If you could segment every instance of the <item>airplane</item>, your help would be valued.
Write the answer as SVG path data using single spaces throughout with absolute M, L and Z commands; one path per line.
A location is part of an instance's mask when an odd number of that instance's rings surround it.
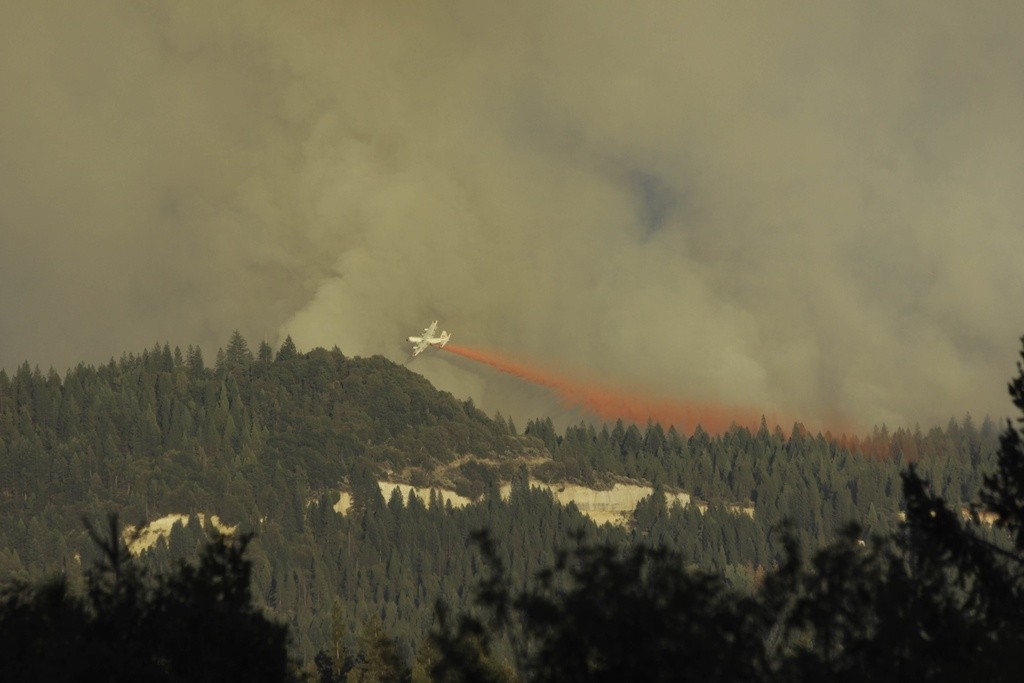
M 422 336 L 412 336 L 408 337 L 408 341 L 413 343 L 414 347 L 412 353 L 414 357 L 418 355 L 423 351 L 430 346 L 439 346 L 443 348 L 449 340 L 451 336 L 447 331 L 442 331 L 440 336 L 434 336 L 439 322 L 435 319 L 424 331 Z

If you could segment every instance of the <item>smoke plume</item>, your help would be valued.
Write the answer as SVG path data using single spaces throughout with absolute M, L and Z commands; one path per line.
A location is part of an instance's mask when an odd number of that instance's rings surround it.
M 436 317 L 466 345 L 510 349 L 552 368 L 572 366 L 612 387 L 644 387 L 648 393 L 825 423 L 929 425 L 964 413 L 1006 415 L 1005 378 L 1012 374 L 1024 297 L 1024 126 L 1024 4 L 1014 1 L 691 3 L 666 0 L 609 3 L 569 0 L 283 3 L 267 0 L 179 3 L 102 0 L 88 3 L 12 0 L 0 26 L 0 368 L 23 362 L 63 368 L 163 342 L 202 344 L 209 358 L 236 327 L 253 343 L 292 335 L 300 348 L 338 345 L 346 354 L 407 358 L 405 338 Z M 425 353 L 410 366 L 444 389 L 520 420 L 562 409 L 550 395 L 450 355 Z

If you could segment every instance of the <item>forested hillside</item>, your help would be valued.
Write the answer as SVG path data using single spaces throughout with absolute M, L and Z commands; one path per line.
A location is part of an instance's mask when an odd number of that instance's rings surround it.
M 292 625 L 295 650 L 308 662 L 318 649 L 360 648 L 360 635 L 381 629 L 395 636 L 402 656 L 410 660 L 433 621 L 433 604 L 440 597 L 458 608 L 480 571 L 479 559 L 465 541 L 475 529 L 489 528 L 514 581 L 521 582 L 577 541 L 662 544 L 679 552 L 687 564 L 721 573 L 739 589 L 750 585 L 782 556 L 780 525 L 787 519 L 807 551 L 824 546 L 848 520 L 858 520 L 869 534 L 894 528 L 902 507 L 899 472 L 910 461 L 954 504 L 973 497 L 998 445 L 998 429 L 987 419 L 978 427 L 969 416 L 928 431 L 879 428 L 863 441 L 809 434 L 797 425 L 792 430 L 735 428 L 718 437 L 697 428 L 690 436 L 658 425 L 578 425 L 559 435 L 547 417 L 529 422 L 521 435 L 509 420 L 488 418 L 471 404 L 434 389 L 425 379 L 383 358 L 346 358 L 339 350 L 299 353 L 289 339 L 276 352 L 263 343 L 254 355 L 237 333 L 209 368 L 197 347 L 182 351 L 163 345 L 96 367 L 80 365 L 62 376 L 23 365 L 10 375 L 0 370 L 0 577 L 34 578 L 57 571 L 76 579 L 95 552 L 84 533 L 81 518 L 100 519 L 113 510 L 129 523 L 175 513 L 192 515 L 143 557 L 150 566 L 165 569 L 176 559 L 189 557 L 213 530 L 202 528 L 199 512 L 257 534 L 249 549 L 256 600 Z M 572 506 L 561 507 L 549 493 L 528 488 L 529 476 L 550 481 L 572 481 L 599 486 L 626 479 L 654 484 L 656 492 L 637 507 L 629 528 L 597 527 Z M 434 499 L 382 497 L 376 481 L 384 475 L 412 483 L 451 487 L 477 502 L 461 510 Z M 689 491 L 702 505 L 666 506 L 664 490 Z M 352 495 L 353 507 L 342 515 L 334 509 L 342 488 Z M 510 496 L 498 495 L 498 482 L 514 482 Z M 737 511 L 753 506 L 753 517 Z
M 255 359 L 240 336 L 235 336 L 213 368 L 206 368 L 200 350 L 191 348 L 184 354 L 160 346 L 96 368 L 80 365 L 62 377 L 23 365 L 10 377 L 0 370 L 0 484 L 4 504 L 28 517 L 44 515 L 47 528 L 63 528 L 114 503 L 126 518 L 152 517 L 161 511 L 219 509 L 223 518 L 239 521 L 277 515 L 299 492 L 335 490 L 359 462 L 381 470 L 424 467 L 428 470 L 460 453 L 501 456 L 521 450 L 516 442 L 470 405 L 433 389 L 424 379 L 381 358 L 345 359 L 340 352 L 319 350 L 301 356 L 288 341 L 272 360 L 269 347 L 262 347 Z

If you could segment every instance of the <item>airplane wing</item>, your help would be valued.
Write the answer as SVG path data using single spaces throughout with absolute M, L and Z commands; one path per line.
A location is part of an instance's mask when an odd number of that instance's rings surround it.
M 435 337 L 438 321 L 434 320 L 424 331 L 422 336 L 411 336 L 406 339 L 413 344 L 412 356 L 417 356 L 428 347 L 432 345 L 439 344 L 443 347 L 447 342 L 450 334 L 443 331 L 440 337 Z
M 420 338 L 409 338 L 415 344 L 412 351 L 412 355 L 415 356 L 419 355 L 425 349 L 430 346 L 430 343 L 426 337 L 422 337 Z

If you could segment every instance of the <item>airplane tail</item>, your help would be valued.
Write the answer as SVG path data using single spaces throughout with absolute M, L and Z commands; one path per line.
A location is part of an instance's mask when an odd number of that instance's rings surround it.
M 452 335 L 446 331 L 442 331 L 440 338 L 441 338 L 440 347 L 442 348 L 446 345 Z

